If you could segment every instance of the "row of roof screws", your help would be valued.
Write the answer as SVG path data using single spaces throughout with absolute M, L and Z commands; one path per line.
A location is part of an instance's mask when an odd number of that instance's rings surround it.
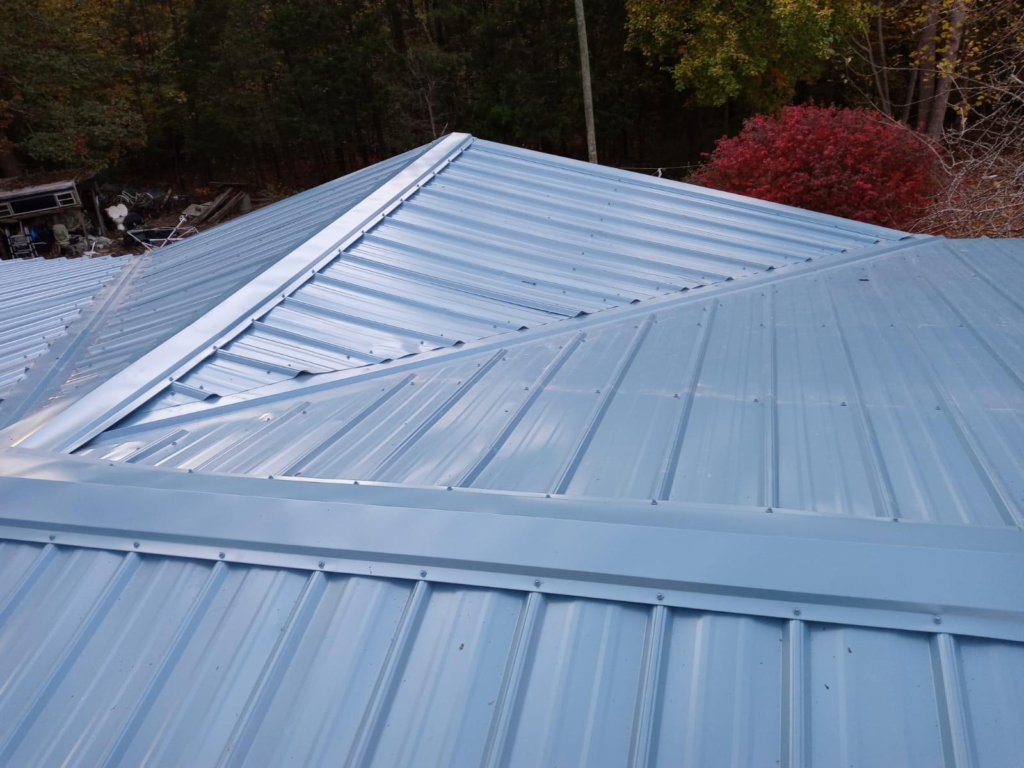
M 942 618 L 939 616 L 933 616 L 932 620 L 935 625 L 942 625 Z M 326 566 L 325 560 L 319 560 L 316 567 L 322 571 Z M 543 583 L 541 579 L 535 579 L 532 584 L 536 588 L 542 587 Z M 658 602 L 663 602 L 665 598 L 665 594 L 660 592 L 655 595 Z M 796 608 L 792 612 L 794 617 L 800 617 L 802 614 L 802 609 Z M 426 578 L 429 572 L 425 569 L 420 569 L 419 574 L 420 578 Z M 218 559 L 222 560 L 226 559 L 226 553 L 223 551 L 218 551 Z M 133 549 L 139 549 L 142 544 L 138 541 L 133 541 Z M 56 541 L 56 534 L 51 534 L 47 537 L 50 542 Z M 770 513 L 774 511 L 769 507 L 766 511 Z

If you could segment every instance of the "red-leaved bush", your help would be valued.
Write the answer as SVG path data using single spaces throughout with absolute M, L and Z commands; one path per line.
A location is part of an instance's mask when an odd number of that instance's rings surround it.
M 694 180 L 704 186 L 862 221 L 900 228 L 912 228 L 938 189 L 938 160 L 924 138 L 872 111 L 806 105 L 785 107 L 777 116 L 758 115 L 746 121 L 741 132 L 734 138 L 723 137 L 700 169 L 694 175 Z

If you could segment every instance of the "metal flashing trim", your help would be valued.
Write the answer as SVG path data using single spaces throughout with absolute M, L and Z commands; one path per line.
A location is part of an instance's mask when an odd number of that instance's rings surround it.
M 1024 642 L 1024 597 L 1016 587 L 1024 577 L 1024 534 L 1014 531 L 826 519 L 813 521 L 798 516 L 712 513 L 714 505 L 678 518 L 673 527 L 627 523 L 637 503 L 604 502 L 607 510 L 619 506 L 618 522 L 538 516 L 535 509 L 554 500 L 462 492 L 404 490 L 406 505 L 386 506 L 372 501 L 382 488 L 166 473 L 163 487 L 155 487 L 156 470 L 110 467 L 68 458 L 9 452 L 3 465 L 0 535 L 9 539 L 334 572 L 416 579 L 434 581 L 781 618 L 928 632 L 943 632 Z M 443 501 L 460 497 L 470 510 L 447 508 Z M 512 513 L 494 513 L 501 505 L 513 505 Z M 843 568 L 839 563 L 872 565 Z
M 411 371 L 445 360 L 455 360 L 478 353 L 509 347 L 574 331 L 587 332 L 630 319 L 644 317 L 660 309 L 676 308 L 726 295 L 740 294 L 801 276 L 883 258 L 902 251 L 940 242 L 943 238 L 915 236 L 898 242 L 890 242 L 832 257 L 794 264 L 776 270 L 754 274 L 746 278 L 709 285 L 682 293 L 674 293 L 633 304 L 614 307 L 595 314 L 565 320 L 507 334 L 479 339 L 454 347 L 424 352 L 408 358 L 381 362 L 370 366 L 318 374 L 298 379 L 294 378 L 220 398 L 215 402 L 194 402 L 133 414 L 129 422 L 108 429 L 103 436 L 124 436 L 140 430 L 183 423 L 198 418 L 206 418 L 290 397 L 298 397 L 336 387 L 402 372 Z M 25 440 L 23 448 L 43 447 Z
M 443 139 L 355 206 L 197 320 L 84 397 L 23 441 L 26 446 L 62 451 L 72 450 L 162 389 L 166 383 L 189 370 L 199 361 L 216 351 L 216 347 L 240 333 L 264 312 L 284 299 L 289 291 L 310 277 L 320 265 L 335 256 L 364 233 L 367 228 L 418 189 L 473 141 L 469 134 L 453 133 Z

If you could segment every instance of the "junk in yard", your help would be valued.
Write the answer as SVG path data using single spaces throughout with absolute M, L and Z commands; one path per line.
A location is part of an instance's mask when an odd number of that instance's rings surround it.
M 109 206 L 105 211 L 107 215 L 119 231 L 124 231 L 124 221 L 129 214 L 129 208 L 123 203 L 119 203 L 114 205 Z
M 197 234 L 198 230 L 193 226 L 185 226 L 188 217 L 181 215 L 178 224 L 173 227 L 164 227 L 125 229 L 124 243 L 128 248 L 137 243 L 148 251 L 160 248 L 169 244 L 180 241 L 192 235 Z M 126 228 L 128 225 L 128 219 L 126 219 Z M 141 224 L 141 217 L 138 218 Z
M 77 255 L 85 250 L 90 227 L 98 229 L 104 235 L 102 218 L 99 214 L 94 180 L 95 171 L 83 170 L 42 173 L 0 179 L 0 258 L 30 258 L 40 256 Z M 94 209 L 97 213 L 95 222 L 88 221 Z

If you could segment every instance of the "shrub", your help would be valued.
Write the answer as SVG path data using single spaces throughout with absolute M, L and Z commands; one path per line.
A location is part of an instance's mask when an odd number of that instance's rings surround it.
M 785 107 L 776 116 L 758 115 L 746 121 L 740 133 L 732 138 L 722 137 L 693 180 L 708 187 L 867 222 L 899 228 L 911 228 L 923 214 L 938 188 L 939 165 L 937 156 L 924 137 L 878 113 L 865 110 L 807 105 Z

